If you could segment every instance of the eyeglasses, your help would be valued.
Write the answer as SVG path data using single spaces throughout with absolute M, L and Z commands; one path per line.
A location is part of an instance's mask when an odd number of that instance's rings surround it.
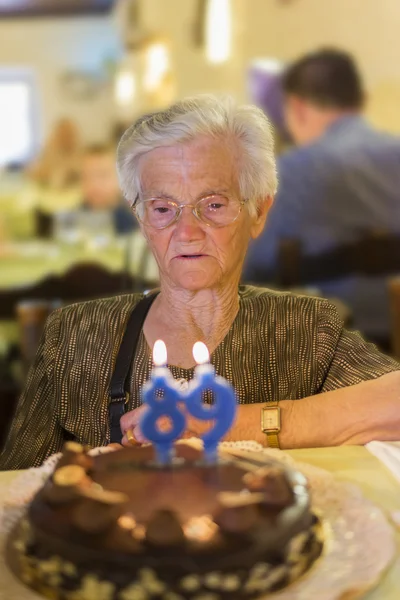
M 202 198 L 195 204 L 179 204 L 174 201 L 164 197 L 159 197 L 140 199 L 134 204 L 133 209 L 138 219 L 143 225 L 157 229 L 164 229 L 177 222 L 181 215 L 184 208 L 190 208 L 194 216 L 200 221 L 210 227 L 224 227 L 234 222 L 238 217 L 245 202 L 229 198 L 220 194 L 213 194 Z

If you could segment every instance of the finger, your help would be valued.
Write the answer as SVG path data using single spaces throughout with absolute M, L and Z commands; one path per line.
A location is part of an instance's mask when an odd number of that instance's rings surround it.
M 127 430 L 124 435 L 121 442 L 123 446 L 128 447 L 132 447 L 139 446 L 144 443 L 148 441 L 144 436 L 139 426 L 137 426 L 133 429 Z
M 140 426 L 136 426 L 134 430 L 134 436 L 136 439 L 140 444 L 147 443 L 148 441 L 143 434 L 140 428 Z
M 126 413 L 121 417 L 120 422 L 120 427 L 123 434 L 129 429 L 134 429 L 138 424 L 143 413 L 147 408 L 145 405 L 143 405 Z
M 141 442 L 135 438 L 134 441 L 131 436 L 130 434 L 128 438 L 128 436 L 126 433 L 122 438 L 121 442 L 122 446 L 127 447 L 131 447 L 129 448 L 135 447 L 139 447 L 141 444 Z
M 123 447 L 132 447 L 132 445 L 128 439 L 127 438 L 126 433 L 122 438 L 121 443 Z

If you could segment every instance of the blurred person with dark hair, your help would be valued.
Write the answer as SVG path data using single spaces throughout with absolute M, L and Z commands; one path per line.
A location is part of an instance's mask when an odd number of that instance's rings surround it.
M 116 162 L 115 151 L 111 146 L 105 145 L 95 145 L 87 147 L 84 152 L 82 162 L 82 190 L 83 198 L 82 211 L 111 211 L 115 232 L 117 234 L 126 234 L 137 228 L 136 221 L 126 202 L 122 199 L 116 169 Z
M 358 241 L 365 234 L 378 230 L 400 234 L 400 138 L 378 131 L 370 126 L 362 117 L 365 95 L 360 75 L 351 56 L 339 50 L 325 49 L 308 54 L 289 66 L 282 78 L 285 97 L 285 110 L 287 126 L 298 147 L 281 156 L 278 162 L 279 191 L 262 235 L 250 248 L 244 274 L 245 281 L 263 282 L 276 267 L 280 241 L 287 238 L 300 240 L 304 255 L 317 255 L 341 245 Z M 372 339 L 386 346 L 390 337 L 389 305 L 384 277 L 349 276 L 334 281 L 315 283 L 324 295 L 341 299 L 352 309 L 355 327 Z
M 81 139 L 77 125 L 71 119 L 65 118 L 61 118 L 56 124 L 38 159 L 31 164 L 27 169 L 27 173 L 34 181 L 43 186 L 57 188 L 65 188 L 72 185 L 76 185 L 79 181 L 81 167 L 82 151 Z

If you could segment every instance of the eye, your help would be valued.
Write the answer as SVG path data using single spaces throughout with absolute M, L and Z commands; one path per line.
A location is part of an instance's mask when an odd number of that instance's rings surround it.
M 151 202 L 151 210 L 155 213 L 161 215 L 166 214 L 171 211 L 172 211 L 176 208 L 173 202 L 166 200 L 161 199 L 157 199 Z
M 226 198 L 222 196 L 214 196 L 206 200 L 205 205 L 206 210 L 213 211 L 219 211 L 226 208 L 229 204 L 229 200 Z

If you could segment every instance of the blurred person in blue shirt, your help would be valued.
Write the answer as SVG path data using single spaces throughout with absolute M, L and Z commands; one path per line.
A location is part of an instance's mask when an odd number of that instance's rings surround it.
M 84 153 L 82 161 L 82 191 L 83 197 L 82 210 L 87 211 L 110 211 L 114 225 L 115 233 L 119 235 L 127 234 L 137 228 L 137 222 L 127 203 L 122 197 L 117 176 L 115 161 L 116 163 L 115 152 L 111 146 L 103 145 L 94 145 L 87 148 Z
M 286 124 L 297 145 L 278 159 L 278 192 L 263 233 L 249 250 L 243 280 L 255 282 L 267 281 L 266 277 L 276 268 L 277 256 L 280 240 L 290 238 L 300 240 L 305 255 L 316 255 L 343 244 L 354 242 L 367 233 L 377 229 L 400 234 L 400 138 L 379 131 L 370 126 L 362 116 L 364 93 L 361 79 L 354 61 L 347 53 L 327 48 L 307 55 L 290 65 L 283 76 Z M 388 293 L 384 277 L 349 276 L 330 282 L 313 282 L 325 296 L 341 298 L 353 311 L 353 326 L 371 339 L 386 346 L 390 335 L 390 323 Z

